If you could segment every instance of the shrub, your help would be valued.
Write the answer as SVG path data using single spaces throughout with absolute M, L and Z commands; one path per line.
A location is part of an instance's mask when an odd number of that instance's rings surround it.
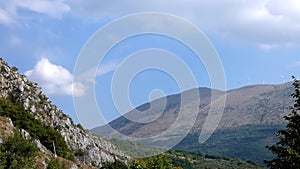
M 128 169 L 127 165 L 124 163 L 118 160 L 113 161 L 115 162 L 110 162 L 104 163 L 103 167 L 101 168 L 104 169 Z
M 34 160 L 33 160 L 37 153 L 38 149 L 35 144 L 28 140 L 27 140 L 15 132 L 15 134 L 13 137 L 9 137 L 4 143 L 0 145 L 0 168 L 15 169 L 19 169 L 21 168 L 26 169 L 30 169 L 35 168 Z
M 62 162 L 61 162 L 56 159 L 52 159 L 48 164 L 47 169 L 67 169 L 66 165 Z

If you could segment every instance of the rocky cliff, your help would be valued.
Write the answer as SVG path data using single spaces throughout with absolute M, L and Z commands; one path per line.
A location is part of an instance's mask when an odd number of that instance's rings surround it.
M 124 162 L 128 161 L 130 157 L 126 155 L 109 142 L 99 137 L 92 134 L 85 130 L 79 128 L 73 123 L 72 119 L 65 114 L 46 97 L 43 93 L 41 89 L 37 84 L 30 81 L 23 75 L 19 74 L 17 68 L 13 67 L 9 67 L 7 63 L 2 59 L 0 57 L 0 97 L 5 99 L 10 100 L 15 103 L 22 104 L 26 110 L 28 110 L 30 114 L 34 115 L 35 118 L 41 120 L 46 126 L 50 126 L 61 134 L 67 144 L 68 148 L 74 152 L 77 150 L 84 150 L 85 153 L 84 158 L 79 158 L 75 156 L 76 160 L 82 163 L 91 164 L 98 167 L 102 166 L 103 162 L 110 162 L 116 160 L 116 159 Z

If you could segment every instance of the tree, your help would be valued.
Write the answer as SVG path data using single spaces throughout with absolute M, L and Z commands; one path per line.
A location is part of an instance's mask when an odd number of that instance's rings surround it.
M 135 160 L 130 163 L 130 167 L 128 168 L 133 169 L 146 169 L 147 168 L 146 163 L 145 161 L 141 159 L 136 159 L 138 160 Z
M 115 161 L 113 162 L 109 162 L 105 163 L 101 169 L 128 169 L 128 166 L 124 163 L 120 161 L 115 159 Z
M 291 168 L 296 169 L 300 168 L 300 81 L 293 77 L 293 84 L 295 88 L 295 92 L 291 96 L 295 99 L 295 103 L 294 104 L 291 108 L 292 112 L 288 115 L 283 117 L 288 121 L 286 128 L 286 129 L 278 131 L 276 135 L 279 139 L 279 140 L 276 144 L 266 148 L 268 148 L 271 151 L 278 157 L 270 161 L 264 161 L 268 167 L 272 169 L 283 168 Z
M 147 167 L 147 168 L 152 169 L 171 169 L 173 168 L 172 164 L 172 160 L 170 158 L 163 154 L 158 154 L 160 155 L 153 156 L 147 159 L 146 163 Z

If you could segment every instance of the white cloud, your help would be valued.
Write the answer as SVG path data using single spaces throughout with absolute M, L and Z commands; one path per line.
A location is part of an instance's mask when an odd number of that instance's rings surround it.
M 25 18 L 21 16 L 18 15 L 20 15 L 18 11 L 21 10 L 31 11 L 32 12 L 46 15 L 50 17 L 57 18 L 62 18 L 63 14 L 67 12 L 70 12 L 70 7 L 66 4 L 64 0 L 13 0 L 9 1 L 1 1 L 0 4 L 0 23 L 2 24 L 9 25 L 13 23 L 17 23 L 17 21 L 21 18 Z
M 261 44 L 272 46 L 274 44 L 278 45 L 295 44 L 300 44 L 300 0 L 288 0 L 284 1 L 276 0 L 258 0 L 246 1 L 230 0 L 226 1 L 216 0 L 213 1 L 209 0 L 171 0 L 173 1 L 149 0 L 138 1 L 132 0 L 92 0 L 88 1 L 82 0 L 67 0 L 66 3 L 68 3 L 74 15 L 82 17 L 84 19 L 97 20 L 105 18 L 116 18 L 137 12 L 161 12 L 170 13 L 185 18 L 198 26 L 206 32 L 214 33 L 220 35 L 228 40 L 233 40 L 246 41 L 257 44 L 258 47 Z
M 94 86 L 90 86 L 95 84 L 95 78 L 98 77 L 102 76 L 111 72 L 115 70 L 117 67 L 119 63 L 117 60 L 113 60 L 108 62 L 103 63 L 97 68 L 98 67 L 91 68 L 88 70 L 82 73 L 76 75 L 75 80 L 77 82 L 79 82 L 88 88 Z
M 259 48 L 261 48 L 263 50 L 267 51 L 277 47 L 279 45 L 269 44 L 259 44 Z
M 34 12 L 48 15 L 52 17 L 61 18 L 63 14 L 63 13 L 68 12 L 70 11 L 70 7 L 66 4 L 65 4 L 64 0 L 14 0 L 13 2 L 15 6 L 24 9 L 29 10 Z
M 78 82 L 77 83 L 73 83 L 73 75 L 66 69 L 61 66 L 52 64 L 48 59 L 44 58 L 42 58 L 34 67 L 33 69 L 25 72 L 25 75 L 31 80 L 38 83 L 48 95 L 66 95 L 81 96 L 83 95 L 85 91 L 85 87 L 82 83 Z
M 111 61 L 100 65 L 100 67 L 99 67 L 97 72 L 97 76 L 101 76 L 110 72 L 114 71 L 117 67 L 119 63 L 116 61 Z

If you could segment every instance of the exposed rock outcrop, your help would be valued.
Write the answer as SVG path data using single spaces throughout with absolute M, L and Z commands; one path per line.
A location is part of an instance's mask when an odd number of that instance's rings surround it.
M 8 137 L 9 137 L 13 136 L 15 128 L 10 118 L 2 117 L 0 115 L 0 144 L 2 144 L 4 140 Z

